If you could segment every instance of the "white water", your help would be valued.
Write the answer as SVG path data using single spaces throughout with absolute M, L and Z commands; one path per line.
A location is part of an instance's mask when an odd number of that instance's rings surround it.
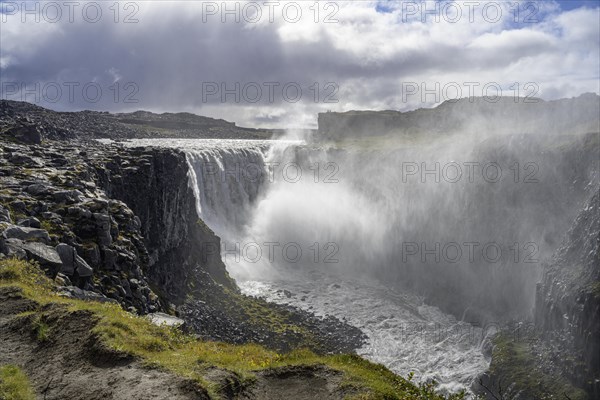
M 414 371 L 417 382 L 434 379 L 440 383 L 440 389 L 451 392 L 469 388 L 473 382 L 490 364 L 480 350 L 489 332 L 460 321 L 434 307 L 423 304 L 422 299 L 412 294 L 397 292 L 369 278 L 370 261 L 386 259 L 374 255 L 385 254 L 384 248 L 389 240 L 385 212 L 381 212 L 392 199 L 382 198 L 380 193 L 342 181 L 335 182 L 337 175 L 327 170 L 327 153 L 320 151 L 297 154 L 303 144 L 296 142 L 224 140 L 133 140 L 127 145 L 176 147 L 185 150 L 191 167 L 190 183 L 197 196 L 199 215 L 225 242 L 224 260 L 229 270 L 245 293 L 275 302 L 290 304 L 313 312 L 318 315 L 333 315 L 362 330 L 368 337 L 368 342 L 357 352 L 370 360 L 381 363 L 402 376 Z M 302 178 L 295 182 L 291 178 L 269 168 L 267 164 L 292 159 L 302 166 L 319 165 L 319 174 L 305 170 Z M 296 243 L 303 251 L 302 257 L 292 262 L 280 250 L 286 243 Z M 262 167 L 263 179 L 249 179 L 244 174 L 253 173 Z M 280 245 L 267 256 L 265 243 L 277 241 Z M 256 244 L 262 253 L 260 260 L 255 261 Z M 252 243 L 248 253 L 242 252 L 246 245 Z M 333 240 L 338 248 L 327 247 Z M 237 243 L 239 249 L 231 254 Z M 339 251 L 340 247 L 353 251 Z M 328 263 L 329 258 L 338 262 Z

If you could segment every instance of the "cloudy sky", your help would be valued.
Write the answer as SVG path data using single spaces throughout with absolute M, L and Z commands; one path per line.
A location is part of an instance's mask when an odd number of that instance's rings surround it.
M 239 125 L 290 128 L 315 126 L 317 112 L 359 109 L 390 109 L 405 110 L 431 106 L 445 100 L 472 95 L 536 96 L 549 100 L 592 92 L 599 93 L 600 1 L 443 1 L 363 1 L 229 2 L 172 1 L 24 2 L 0 1 L 0 67 L 3 99 L 24 100 L 57 110 L 106 110 L 116 112 L 143 109 L 159 112 L 185 111 L 236 121 Z

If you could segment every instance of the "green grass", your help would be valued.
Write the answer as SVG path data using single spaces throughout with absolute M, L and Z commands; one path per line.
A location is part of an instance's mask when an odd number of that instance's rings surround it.
M 219 398 L 213 388 L 204 378 L 204 373 L 208 367 L 218 367 L 237 373 L 244 383 L 253 382 L 256 372 L 270 368 L 300 365 L 324 365 L 344 374 L 343 385 L 359 393 L 354 398 L 367 399 L 463 399 L 463 394 L 446 397 L 434 393 L 434 385 L 416 385 L 410 381 L 394 374 L 383 366 L 369 362 L 355 355 L 336 355 L 320 356 L 306 349 L 299 349 L 286 354 L 281 354 L 255 344 L 237 345 L 218 342 L 201 341 L 183 333 L 178 328 L 154 325 L 146 319 L 130 314 L 114 304 L 69 299 L 57 296 L 53 291 L 53 284 L 34 264 L 14 259 L 0 260 L 0 286 L 20 287 L 24 295 L 42 306 L 51 303 L 63 304 L 71 312 L 85 310 L 96 316 L 98 321 L 93 331 L 105 345 L 112 349 L 138 357 L 148 364 L 194 380 L 206 387 L 214 398 Z M 52 330 L 51 325 L 45 332 Z
M 7 400 L 35 400 L 35 396 L 29 380 L 23 371 L 18 366 L 12 365 L 0 366 L 0 399 Z

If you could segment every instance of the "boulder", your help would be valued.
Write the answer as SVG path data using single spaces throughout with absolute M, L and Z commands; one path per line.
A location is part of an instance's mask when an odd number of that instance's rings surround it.
M 2 134 L 4 134 L 13 137 L 19 141 L 28 144 L 41 144 L 42 140 L 42 136 L 40 131 L 38 127 L 34 124 L 20 124 L 22 125 L 17 125 L 10 128 Z
M 2 237 L 7 239 L 12 238 L 23 240 L 41 240 L 47 243 L 51 241 L 48 233 L 46 230 L 21 226 L 11 225 L 2 232 Z
M 74 248 L 64 243 L 60 243 L 55 248 L 62 262 L 62 267 L 60 272 L 68 276 L 72 276 L 75 271 L 75 262 L 76 252 Z
M 55 277 L 62 268 L 62 262 L 57 252 L 54 248 L 38 242 L 22 242 L 22 248 L 26 253 L 28 259 L 32 259 L 38 262 L 44 268 L 49 269 L 51 277 Z
M 53 194 L 55 202 L 72 204 L 75 203 L 84 201 L 84 196 L 82 192 L 76 189 L 74 190 L 65 190 L 56 192 Z
M 5 239 L 0 241 L 0 252 L 4 254 L 9 257 L 14 257 L 20 259 L 26 259 L 26 254 L 23 248 L 23 241 L 19 239 L 11 238 Z
M 81 277 L 88 277 L 93 275 L 93 269 L 86 262 L 83 258 L 78 255 L 76 249 L 73 247 L 64 243 L 61 243 L 56 246 L 56 250 L 62 262 L 62 267 L 60 272 L 71 277 L 76 272 Z
M 92 217 L 92 212 L 89 210 L 83 207 L 79 206 L 72 206 L 67 209 L 68 214 L 77 218 L 83 218 L 88 219 Z
M 41 224 L 39 220 L 37 218 L 33 217 L 29 217 L 29 218 L 22 219 L 17 222 L 18 226 L 35 228 L 39 229 L 41 228 Z
M 44 184 L 39 183 L 37 184 L 33 184 L 26 187 L 25 191 L 30 194 L 35 196 L 47 194 L 50 190 L 48 186 Z

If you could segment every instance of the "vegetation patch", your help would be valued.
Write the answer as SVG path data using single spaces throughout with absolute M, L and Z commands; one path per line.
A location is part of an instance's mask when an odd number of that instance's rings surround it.
M 435 383 L 418 385 L 393 373 L 383 366 L 369 362 L 355 355 L 332 355 L 322 356 L 305 349 L 299 349 L 283 355 L 255 344 L 236 345 L 219 342 L 201 341 L 175 327 L 156 326 L 147 319 L 130 314 L 115 304 L 76 300 L 55 295 L 53 282 L 48 279 L 36 265 L 16 259 L 0 260 L 0 286 L 21 288 L 24 296 L 38 303 L 41 321 L 44 321 L 44 306 L 58 304 L 62 305 L 70 312 L 87 312 L 93 314 L 97 321 L 92 331 L 102 344 L 115 351 L 139 358 L 148 365 L 170 371 L 183 377 L 193 379 L 209 390 L 214 399 L 220 398 L 215 386 L 206 379 L 207 371 L 216 367 L 232 372 L 240 377 L 243 386 L 253 383 L 260 374 L 276 368 L 294 366 L 324 366 L 343 374 L 343 386 L 350 389 L 349 399 L 464 399 L 464 394 L 445 396 L 435 393 Z M 44 337 L 44 329 L 39 328 L 36 335 Z
M 29 380 L 25 373 L 17 366 L 13 365 L 0 366 L 0 399 L 7 400 L 35 400 L 35 396 Z

